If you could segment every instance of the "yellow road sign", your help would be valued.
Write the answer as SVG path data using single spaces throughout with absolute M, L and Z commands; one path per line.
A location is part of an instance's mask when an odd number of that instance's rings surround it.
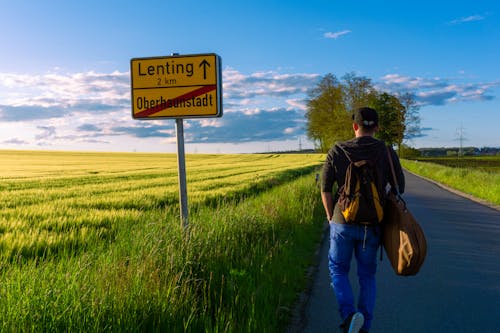
M 198 54 L 192 55 L 144 58 L 137 58 L 131 59 L 132 107 L 132 116 L 136 119 L 175 118 L 211 117 L 222 117 L 222 94 L 221 61 L 219 56 L 215 54 Z

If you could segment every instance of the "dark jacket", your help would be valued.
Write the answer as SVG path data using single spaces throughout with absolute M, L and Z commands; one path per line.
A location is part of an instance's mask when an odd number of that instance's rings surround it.
M 385 189 L 389 183 L 395 191 L 385 143 L 370 136 L 365 136 L 334 144 L 328 153 L 323 167 L 322 178 L 322 192 L 332 192 L 335 182 L 338 186 L 337 191 L 344 185 L 347 168 L 350 162 L 346 155 L 347 153 L 352 161 L 365 160 L 371 160 L 376 162 L 377 177 L 381 184 L 381 188 Z M 392 158 L 399 187 L 399 192 L 403 194 L 405 186 L 405 181 L 404 176 L 399 159 L 393 149 L 389 148 Z M 346 223 L 337 205 L 338 195 L 336 191 L 334 198 L 335 204 L 333 218 L 336 223 Z

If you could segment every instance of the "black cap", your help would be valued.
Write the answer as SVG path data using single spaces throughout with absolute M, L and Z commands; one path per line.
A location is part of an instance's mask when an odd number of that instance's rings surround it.
M 368 107 L 364 107 L 357 109 L 354 113 L 352 117 L 353 121 L 359 125 L 366 128 L 372 128 L 376 126 L 378 126 L 378 116 L 377 111 L 373 109 Z

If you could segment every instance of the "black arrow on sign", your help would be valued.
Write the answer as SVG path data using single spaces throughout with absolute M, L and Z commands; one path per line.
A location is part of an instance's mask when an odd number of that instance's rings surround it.
M 210 66 L 209 62 L 205 59 L 200 63 L 199 67 L 202 67 L 203 66 L 204 75 L 204 79 L 206 79 L 206 70 L 207 66 L 210 67 Z

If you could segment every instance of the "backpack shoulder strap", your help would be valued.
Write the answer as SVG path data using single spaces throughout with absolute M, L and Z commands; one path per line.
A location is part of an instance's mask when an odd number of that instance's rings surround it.
M 346 149 L 341 146 L 341 145 L 337 143 L 336 145 L 344 154 L 350 163 L 354 163 L 353 162 L 349 154 Z
M 388 161 L 390 166 L 392 177 L 398 196 L 399 196 L 399 187 L 397 179 L 395 172 L 394 166 L 389 146 L 386 146 L 387 155 L 388 157 Z
M 399 191 L 399 186 L 396 175 L 392 158 L 390 151 L 390 149 L 387 145 L 386 147 L 387 153 L 393 179 L 397 196 L 398 200 L 400 200 L 404 205 L 406 210 L 406 203 L 402 197 Z

